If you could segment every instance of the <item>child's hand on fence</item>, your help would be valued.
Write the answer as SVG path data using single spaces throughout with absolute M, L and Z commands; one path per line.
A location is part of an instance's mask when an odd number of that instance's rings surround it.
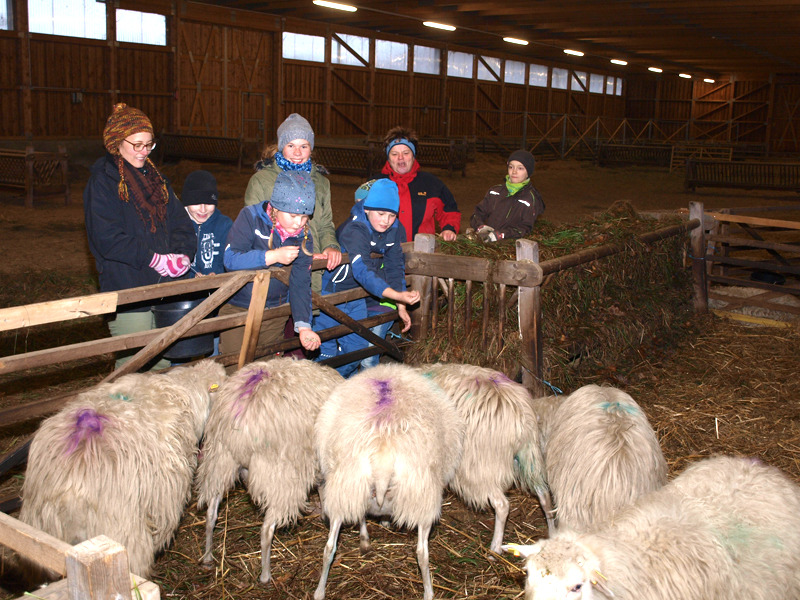
M 321 341 L 317 333 L 309 328 L 300 328 L 298 332 L 301 344 L 306 350 L 311 351 L 318 349 L 321 343 Z
M 328 247 L 320 254 L 315 254 L 313 258 L 317 259 L 321 258 L 327 260 L 326 269 L 330 271 L 341 265 L 342 256 L 342 252 L 332 247 Z
M 277 249 L 266 251 L 265 256 L 265 260 L 266 266 L 277 264 L 287 265 L 292 263 L 297 257 L 300 250 L 299 246 L 288 245 Z

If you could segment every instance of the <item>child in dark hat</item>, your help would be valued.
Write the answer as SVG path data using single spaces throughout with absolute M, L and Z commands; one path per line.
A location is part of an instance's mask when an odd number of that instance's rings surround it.
M 512 239 L 524 237 L 530 233 L 538 216 L 544 212 L 545 206 L 540 194 L 532 184 L 531 179 L 535 165 L 535 158 L 530 152 L 523 150 L 516 150 L 509 157 L 507 163 L 508 172 L 505 183 L 491 187 L 484 198 L 476 207 L 470 221 L 471 228 L 478 237 L 485 242 L 493 242 L 504 239 Z
M 301 171 L 284 171 L 277 175 L 270 199 L 242 209 L 231 228 L 224 252 L 224 264 L 227 271 L 292 266 L 288 287 L 274 277 L 270 279 L 265 308 L 273 308 L 289 301 L 295 331 L 299 334 L 301 345 L 308 351 L 316 350 L 320 343 L 319 337 L 311 328 L 311 274 L 313 241 L 308 223 L 315 206 L 315 187 L 309 173 Z M 251 300 L 253 284 L 248 282 L 220 311 L 220 315 L 247 312 Z M 286 319 L 264 319 L 260 328 L 259 344 L 270 344 L 282 339 Z M 242 345 L 244 326 L 221 333 L 220 349 L 222 353 L 238 352 Z
M 419 302 L 419 292 L 406 290 L 402 244 L 406 239 L 405 229 L 397 218 L 400 202 L 397 183 L 389 179 L 378 179 L 356 191 L 357 200 L 351 211 L 350 219 L 338 228 L 337 237 L 342 250 L 348 252 L 351 261 L 323 274 L 323 295 L 362 286 L 372 296 L 336 305 L 353 319 L 360 320 L 368 316 L 370 306 L 379 307 L 375 313 L 393 310 L 395 305 L 384 306 L 380 303 L 395 302 L 398 314 L 403 322 L 403 331 L 407 331 L 412 324 L 405 305 Z M 365 348 L 371 344 L 354 332 L 340 338 L 325 341 L 320 347 L 320 360 Z M 336 326 L 338 322 L 324 313 L 315 318 L 314 326 L 317 331 Z M 359 366 L 359 360 L 337 368 L 345 378 L 354 373 Z M 383 338 L 393 321 L 373 327 L 373 333 Z
M 232 220 L 218 210 L 218 194 L 216 178 L 207 170 L 196 170 L 189 174 L 184 183 L 181 201 L 185 208 L 197 234 L 197 250 L 188 275 L 192 277 L 217 273 L 224 273 L 223 256 L 228 234 L 232 226 Z

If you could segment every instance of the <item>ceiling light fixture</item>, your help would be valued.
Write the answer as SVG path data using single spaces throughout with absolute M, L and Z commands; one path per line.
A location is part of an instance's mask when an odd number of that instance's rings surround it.
M 707 83 L 715 83 L 715 80 L 710 78 L 704 78 L 703 81 Z
M 510 37 L 505 37 L 504 36 L 503 41 L 510 43 L 515 44 L 526 46 L 530 43 L 526 40 Z
M 648 70 L 655 73 L 661 73 L 664 71 L 660 68 L 656 67 L 648 67 Z
M 567 54 L 581 57 L 584 56 L 584 53 L 580 51 L 568 49 L 564 49 L 563 52 Z
M 627 61 L 619 59 L 610 59 L 610 62 L 614 64 L 619 65 L 625 66 L 628 64 Z
M 357 12 L 357 7 L 353 6 L 329 1 L 325 0 L 313 0 L 313 4 L 323 7 L 328 8 L 350 12 Z
M 449 25 L 439 23 L 430 21 L 426 21 L 422 24 L 428 27 L 450 31 L 455 31 L 456 27 Z
M 679 73 L 679 77 L 687 79 L 691 79 L 693 77 L 689 74 L 683 73 Z

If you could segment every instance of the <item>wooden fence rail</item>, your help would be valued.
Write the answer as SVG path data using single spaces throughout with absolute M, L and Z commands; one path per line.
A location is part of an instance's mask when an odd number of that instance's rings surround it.
M 26 598 L 105 600 L 109 599 L 130 600 L 135 596 L 139 600 L 160 600 L 160 591 L 157 585 L 129 572 L 127 552 L 124 547 L 105 536 L 99 536 L 73 546 L 0 512 L 0 538 L 4 546 L 45 569 L 66 578 L 38 590 Z

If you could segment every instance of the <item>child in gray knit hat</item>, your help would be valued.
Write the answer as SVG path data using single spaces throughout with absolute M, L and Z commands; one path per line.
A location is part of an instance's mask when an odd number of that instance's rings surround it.
M 313 240 L 308 221 L 315 208 L 315 186 L 309 174 L 300 170 L 278 173 L 270 200 L 242 208 L 229 234 L 224 254 L 224 265 L 227 270 L 249 270 L 291 266 L 288 287 L 275 277 L 270 278 L 265 308 L 273 308 L 289 301 L 295 331 L 299 336 L 302 347 L 309 351 L 317 350 L 321 339 L 311 328 L 312 309 L 311 294 L 311 273 Z M 286 319 L 271 319 L 264 317 L 259 332 L 258 344 L 272 344 L 282 339 Z M 247 311 L 251 301 L 253 284 L 248 282 L 220 311 L 220 315 L 235 314 Z M 224 354 L 239 351 L 243 343 L 244 326 L 221 333 L 220 352 Z

